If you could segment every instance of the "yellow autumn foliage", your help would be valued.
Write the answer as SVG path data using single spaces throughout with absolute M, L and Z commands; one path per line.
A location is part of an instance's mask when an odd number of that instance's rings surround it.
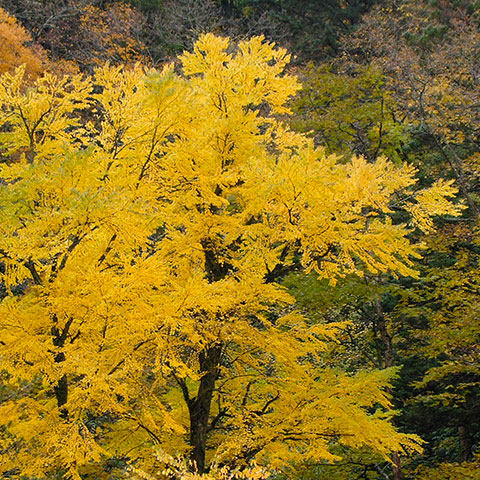
M 346 162 L 313 146 L 311 141 L 289 129 L 273 115 L 286 112 L 285 102 L 301 88 L 295 78 L 283 72 L 289 58 L 286 52 L 257 37 L 239 44 L 233 53 L 227 39 L 204 34 L 191 52 L 182 55 L 183 76 L 169 66 L 160 71 L 104 66 L 92 78 L 43 76 L 27 92 L 22 89 L 24 69 L 0 77 L 0 178 L 0 254 L 8 294 L 0 304 L 0 351 L 6 391 L 0 410 L 0 472 L 46 479 L 57 473 L 70 478 L 107 478 L 109 467 L 124 475 L 127 462 L 143 472 L 154 473 L 157 463 L 153 448 L 159 446 L 170 455 L 188 455 L 200 473 L 212 463 L 237 466 L 253 461 L 276 469 L 300 460 L 336 460 L 331 444 L 369 448 L 387 458 L 391 452 L 419 449 L 419 438 L 395 431 L 391 423 L 390 401 L 385 389 L 395 372 L 388 370 L 349 374 L 323 365 L 321 356 L 342 325 L 312 325 L 294 309 L 293 300 L 278 283 L 281 271 L 295 265 L 332 280 L 347 273 L 380 272 L 414 275 L 412 259 L 418 256 L 419 247 L 408 240 L 409 228 L 392 220 L 391 209 L 419 205 L 413 216 L 428 225 L 430 215 L 459 212 L 448 200 L 455 192 L 449 184 L 439 184 L 415 197 L 415 170 L 407 165 L 396 166 L 383 157 L 372 164 L 357 156 Z

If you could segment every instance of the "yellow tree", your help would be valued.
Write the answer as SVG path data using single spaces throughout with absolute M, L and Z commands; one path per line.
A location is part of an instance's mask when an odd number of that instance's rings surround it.
M 291 267 L 313 271 L 332 280 L 347 273 L 388 272 L 409 276 L 418 248 L 408 240 L 409 228 L 390 219 L 392 208 L 404 205 L 416 225 L 429 229 L 431 215 L 458 212 L 448 200 L 455 192 L 445 181 L 415 194 L 414 169 L 407 165 L 396 166 L 382 157 L 374 163 L 355 157 L 347 162 L 314 148 L 311 141 L 289 130 L 274 115 L 288 113 L 284 103 L 300 88 L 295 78 L 284 73 L 289 55 L 258 37 L 239 44 L 233 54 L 228 40 L 205 34 L 196 44 L 193 52 L 182 55 L 183 77 L 169 67 L 160 72 L 104 67 L 90 79 L 43 77 L 24 94 L 21 89 L 23 69 L 0 79 L 2 166 L 1 170 L 0 245 L 7 294 L 0 305 L 0 351 L 5 380 L 1 416 L 0 466 L 12 476 L 50 477 L 55 471 L 76 479 L 106 477 L 113 467 L 122 472 L 127 462 L 148 472 L 156 466 L 151 447 L 160 447 L 169 454 L 190 456 L 192 468 L 205 473 L 211 465 L 238 466 L 254 460 L 279 469 L 299 460 L 337 460 L 330 448 L 336 444 L 369 448 L 382 455 L 417 447 L 415 438 L 396 432 L 390 422 L 389 399 L 385 389 L 394 372 L 389 370 L 348 374 L 324 365 L 321 356 L 342 325 L 312 325 L 295 310 L 293 300 L 277 282 Z

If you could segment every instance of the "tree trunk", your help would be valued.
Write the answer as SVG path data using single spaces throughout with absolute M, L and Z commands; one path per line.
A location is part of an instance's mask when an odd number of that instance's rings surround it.
M 190 419 L 190 443 L 193 448 L 190 457 L 194 470 L 201 474 L 208 470 L 205 463 L 207 438 L 210 430 L 210 410 L 216 381 L 219 375 L 219 369 L 223 345 L 221 340 L 211 344 L 198 354 L 199 364 L 200 384 L 195 398 L 188 398 L 188 392 L 184 394 L 188 407 Z M 219 262 L 215 250 L 215 243 L 208 238 L 201 241 L 205 257 L 205 273 L 210 284 L 224 279 L 231 267 L 228 263 Z
M 209 425 L 211 404 L 215 387 L 215 383 L 219 373 L 219 367 L 222 350 L 222 344 L 218 343 L 208 348 L 199 354 L 200 372 L 202 376 L 196 398 L 190 400 L 188 405 L 190 417 L 190 442 L 193 448 L 190 458 L 196 471 L 201 474 L 206 472 L 205 458 L 206 452 L 206 445 L 209 429 Z
M 393 480 L 404 480 L 404 477 L 402 472 L 400 456 L 398 452 L 394 452 L 393 454 L 392 452 L 392 458 L 393 464 L 392 466 L 393 470 Z
M 68 397 L 68 385 L 67 376 L 63 375 L 58 381 L 54 388 L 54 393 L 57 401 L 57 405 L 60 410 L 60 416 L 64 419 L 68 419 L 68 410 L 63 406 L 67 403 Z M 54 361 L 58 363 L 65 361 L 65 354 L 61 353 L 56 355 Z
M 64 407 L 68 399 L 68 381 L 65 373 L 58 381 L 54 388 L 54 393 L 57 401 L 57 405 L 60 410 L 60 416 L 66 420 L 68 417 L 68 410 Z M 53 338 L 53 346 L 62 348 L 65 344 L 73 318 L 70 318 L 66 323 L 62 331 L 57 326 L 58 319 L 54 314 L 54 324 L 51 331 Z M 65 354 L 62 352 L 57 352 L 54 358 L 55 363 L 61 363 L 65 361 Z
M 459 432 L 462 451 L 462 460 L 467 462 L 472 460 L 473 456 L 473 447 L 474 445 L 472 436 L 468 433 L 468 427 L 465 425 L 460 425 L 458 429 L 458 434 Z
M 231 17 L 233 13 L 234 5 L 234 4 L 233 0 L 221 0 L 221 6 L 224 13 L 226 17 Z

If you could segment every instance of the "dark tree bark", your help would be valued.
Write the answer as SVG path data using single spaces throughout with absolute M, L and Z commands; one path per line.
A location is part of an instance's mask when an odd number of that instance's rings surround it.
M 184 397 L 188 406 L 190 421 L 190 443 L 193 448 L 190 457 L 195 470 L 199 473 L 205 473 L 208 469 L 205 462 L 208 434 L 211 429 L 210 418 L 211 405 L 216 383 L 218 378 L 223 346 L 221 341 L 211 344 L 198 354 L 200 379 L 200 384 L 195 398 L 190 398 L 187 387 L 183 383 Z M 208 239 L 201 241 L 204 250 L 205 260 L 204 265 L 207 279 L 211 283 L 222 280 L 231 269 L 231 264 L 218 262 L 214 242 Z
M 467 462 L 472 461 L 473 457 L 473 450 L 474 444 L 473 437 L 470 433 L 467 425 L 459 425 L 458 431 L 460 438 L 462 454 L 462 460 Z
M 188 406 L 190 417 L 190 442 L 193 448 L 190 457 L 195 469 L 199 473 L 205 473 L 207 470 L 205 462 L 207 440 L 210 424 L 210 413 L 212 400 L 215 387 L 215 383 L 218 377 L 223 344 L 219 343 L 207 348 L 199 354 L 200 374 L 202 375 L 199 386 L 197 396 L 189 401 Z
M 68 399 L 68 383 L 67 376 L 64 374 L 53 388 L 55 396 L 57 401 L 57 405 L 60 410 L 60 416 L 66 420 L 68 417 L 68 411 L 65 407 Z M 55 315 L 54 321 L 54 325 L 52 328 L 53 343 L 55 347 L 62 348 L 65 344 L 73 318 L 70 318 L 66 323 L 63 329 L 59 329 L 57 325 L 58 320 Z M 57 352 L 54 358 L 55 363 L 60 363 L 64 362 L 66 358 L 64 352 Z
M 221 0 L 221 6 L 224 13 L 226 17 L 230 17 L 233 15 L 234 9 L 234 0 Z

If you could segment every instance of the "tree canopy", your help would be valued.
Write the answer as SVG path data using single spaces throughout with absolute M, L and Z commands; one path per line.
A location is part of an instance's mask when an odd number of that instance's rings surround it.
M 400 480 L 477 479 L 480 461 L 478 220 L 480 207 L 479 62 L 479 8 L 475 2 L 408 0 L 293 2 L 289 0 L 0 0 L 0 475 L 1 479 L 260 480 Z
M 302 458 L 335 460 L 331 445 L 365 446 L 388 458 L 389 452 L 418 448 L 417 437 L 396 432 L 390 423 L 389 398 L 384 388 L 395 373 L 391 369 L 350 374 L 322 365 L 322 354 L 343 324 L 312 324 L 295 309 L 293 299 L 278 282 L 289 268 L 302 268 L 334 281 L 347 273 L 380 272 L 415 275 L 412 262 L 420 248 L 409 240 L 410 228 L 391 220 L 392 204 L 410 213 L 414 225 L 429 229 L 430 216 L 460 211 L 447 200 L 456 192 L 449 182 L 440 181 L 428 189 L 415 189 L 415 169 L 380 158 L 371 164 L 359 156 L 346 161 L 313 146 L 312 141 L 292 131 L 273 115 L 289 113 L 284 103 L 300 89 L 296 78 L 284 73 L 290 56 L 259 37 L 243 42 L 230 54 L 228 39 L 205 34 L 181 59 L 183 75 L 176 74 L 170 65 L 160 71 L 104 66 L 92 78 L 43 76 L 28 90 L 21 89 L 25 69 L 1 76 L 0 91 L 2 135 L 1 252 L 7 296 L 0 305 L 2 334 L 0 349 L 7 395 L 1 406 L 3 473 L 43 477 L 62 472 L 71 478 L 100 477 L 105 462 L 130 462 L 151 469 L 155 444 L 171 454 L 188 454 L 196 470 L 204 473 L 213 462 L 226 465 L 258 459 L 280 469 Z

